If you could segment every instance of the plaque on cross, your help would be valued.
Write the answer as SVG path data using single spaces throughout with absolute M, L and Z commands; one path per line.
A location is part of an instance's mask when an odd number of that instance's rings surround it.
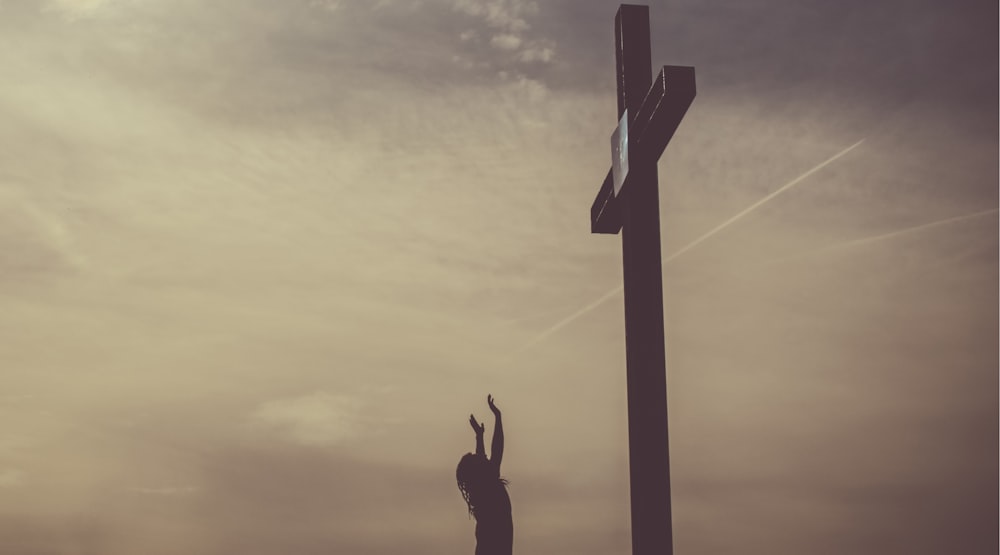
M 657 177 L 657 162 L 695 96 L 694 67 L 666 66 L 652 79 L 648 6 L 621 5 L 615 19 L 616 70 L 619 124 L 612 136 L 612 165 L 591 208 L 591 232 L 622 234 L 626 339 L 626 361 L 632 549 L 634 555 L 672 555 L 672 537 L 661 255 Z

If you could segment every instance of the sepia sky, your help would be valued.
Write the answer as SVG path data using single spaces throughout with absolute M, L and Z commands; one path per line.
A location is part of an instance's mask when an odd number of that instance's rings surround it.
M 491 425 L 486 394 L 503 409 L 507 442 L 503 466 L 513 504 L 516 554 L 624 555 L 630 553 L 620 236 L 589 234 L 589 208 L 608 168 L 615 115 L 613 23 L 617 2 L 549 0 L 0 0 L 0 553 L 43 555 L 472 554 L 474 525 L 454 481 L 455 464 L 474 444 L 469 412 Z M 659 163 L 674 518 L 677 554 L 993 554 L 998 548 L 998 110 L 997 3 L 988 1 L 673 0 L 650 3 L 654 65 L 695 65 L 698 95 Z M 863 143 L 698 243 L 694 241 L 858 141 Z

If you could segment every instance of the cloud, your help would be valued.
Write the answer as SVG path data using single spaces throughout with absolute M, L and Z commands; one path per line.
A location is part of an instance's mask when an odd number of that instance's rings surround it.
M 21 470 L 8 468 L 6 469 L 0 469 L 0 488 L 10 488 L 19 486 L 24 483 L 24 475 Z
M 120 0 L 49 0 L 46 5 L 46 9 L 59 13 L 70 19 L 82 18 L 99 16 L 105 14 L 111 5 L 120 3 Z
M 11 203 L 0 207 L 0 249 L 6 255 L 0 259 L 0 282 L 8 283 L 17 282 L 29 282 L 39 278 L 68 273 L 83 262 L 70 247 L 71 239 L 59 219 L 28 202 L 23 202 L 18 204 Z
M 491 45 L 501 50 L 510 51 L 515 50 L 520 46 L 522 42 L 521 38 L 516 35 L 507 33 L 494 35 L 491 39 Z
M 334 12 L 339 8 L 341 3 L 340 0 L 310 0 L 309 6 L 317 9 L 324 10 L 330 12 Z
M 358 420 L 358 414 L 361 404 L 357 399 L 340 395 L 334 395 L 323 392 L 317 392 L 299 397 L 275 400 L 263 403 L 253 412 L 253 418 L 256 422 L 296 443 L 314 446 L 329 446 L 338 444 L 357 436 L 361 431 Z
M 536 105 L 546 100 L 549 95 L 549 91 L 545 84 L 537 80 L 528 78 L 522 75 L 517 77 L 511 85 L 512 94 L 516 94 L 520 101 L 530 105 Z
M 174 496 L 191 494 L 196 492 L 197 488 L 187 485 L 189 486 L 174 486 L 152 487 L 141 487 L 133 488 L 129 491 L 145 495 Z
M 528 63 L 549 63 L 555 58 L 555 42 L 550 40 L 538 40 L 536 41 L 530 41 L 518 54 L 518 59 L 523 62 Z
M 538 14 L 538 6 L 533 2 L 505 1 L 487 1 L 459 0 L 454 5 L 455 10 L 478 19 L 486 29 L 485 35 L 490 37 L 489 46 L 501 55 L 497 59 L 497 53 L 479 52 L 488 61 L 488 66 L 498 66 L 505 71 L 522 64 L 550 63 L 555 55 L 554 40 L 546 38 L 533 38 L 525 35 L 531 27 L 527 18 Z M 470 29 L 459 35 L 460 41 L 478 43 L 479 31 Z
M 442 468 L 421 468 L 410 465 L 405 451 L 400 451 L 393 462 L 381 462 L 356 458 L 351 454 L 311 449 L 258 449 L 232 445 L 224 445 L 211 451 L 205 474 L 205 494 L 199 497 L 195 510 L 204 515 L 227 515 L 225 519 L 214 520 L 205 532 L 219 553 L 237 552 L 250 554 L 281 553 L 339 553 L 378 554 L 405 553 L 417 555 L 462 552 L 464 545 L 473 542 L 474 523 L 468 519 L 467 510 L 454 481 L 454 460 Z
M 521 32 L 530 28 L 525 16 L 537 14 L 538 8 L 536 2 L 521 0 L 456 0 L 454 6 L 457 11 L 482 18 L 491 27 L 505 30 L 509 32 Z

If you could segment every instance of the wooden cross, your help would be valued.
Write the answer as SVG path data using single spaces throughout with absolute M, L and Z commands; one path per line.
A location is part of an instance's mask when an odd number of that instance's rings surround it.
M 664 66 L 653 82 L 652 77 L 648 6 L 621 5 L 615 17 L 615 34 L 619 125 L 612 137 L 613 162 L 591 209 L 591 233 L 622 234 L 625 315 L 632 547 L 633 555 L 672 555 L 672 538 L 662 284 L 657 178 L 657 162 L 695 96 L 694 67 Z

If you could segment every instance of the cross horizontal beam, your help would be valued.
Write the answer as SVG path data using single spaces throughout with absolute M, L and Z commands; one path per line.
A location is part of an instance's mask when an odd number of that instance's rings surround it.
M 694 68 L 687 66 L 664 66 L 655 79 L 634 118 L 630 118 L 628 140 L 631 159 L 658 160 L 680 123 L 696 94 Z M 610 168 L 591 208 L 591 233 L 617 234 L 623 225 L 619 198 L 626 193 L 629 180 L 624 183 L 617 197 L 614 192 L 613 174 Z

